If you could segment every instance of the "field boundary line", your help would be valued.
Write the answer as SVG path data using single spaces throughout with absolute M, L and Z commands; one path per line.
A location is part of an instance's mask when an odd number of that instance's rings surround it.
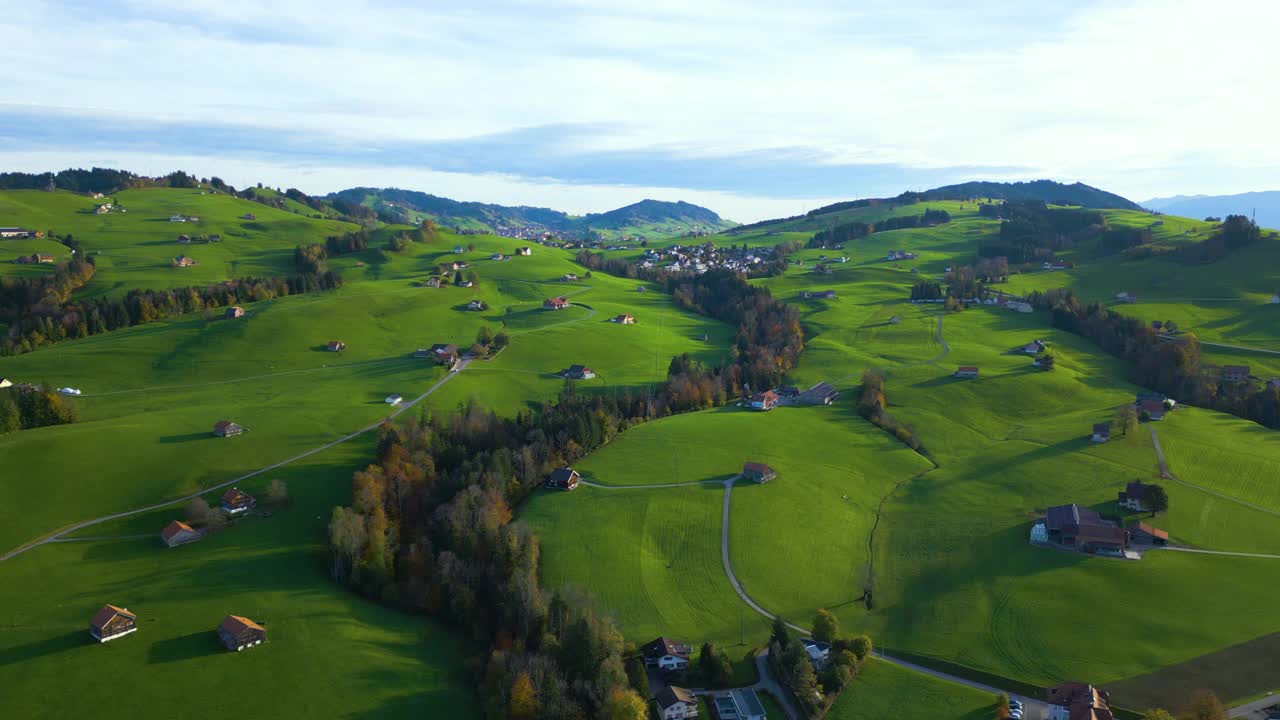
M 1186 486 L 1191 487 L 1216 497 L 1236 503 L 1245 507 L 1278 517 L 1280 517 L 1280 511 L 1258 505 L 1231 495 L 1180 479 L 1170 472 L 1160 445 L 1156 429 L 1153 425 L 1149 425 L 1152 439 L 1162 477 Z

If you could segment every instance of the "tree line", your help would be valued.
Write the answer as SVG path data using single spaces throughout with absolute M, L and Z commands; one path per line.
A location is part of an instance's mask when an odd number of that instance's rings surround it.
M 157 290 L 135 289 L 120 297 L 73 298 L 74 293 L 89 283 L 97 270 L 92 258 L 78 252 L 66 263 L 57 267 L 53 274 L 40 277 L 0 278 L 0 320 L 9 323 L 8 335 L 0 339 L 0 356 L 21 354 L 67 339 L 76 339 L 185 314 L 290 295 L 332 289 L 341 285 L 341 279 L 330 272 L 281 278 L 244 278 L 214 285 Z
M 820 669 L 816 669 L 805 646 L 792 632 L 786 620 L 780 616 L 775 618 L 772 625 L 768 659 L 775 675 L 790 691 L 809 717 L 821 717 L 834 703 L 841 691 L 851 683 L 867 658 L 871 656 L 873 646 L 871 638 L 865 635 L 851 637 L 841 636 L 839 620 L 826 609 L 820 609 L 814 619 L 812 634 L 814 641 L 829 644 L 827 659 Z
M 48 382 L 40 386 L 16 386 L 0 389 L 0 436 L 17 431 L 54 425 L 71 424 L 79 421 L 78 408 L 68 399 L 57 393 Z
M 926 209 L 923 214 L 892 217 L 873 223 L 857 221 L 838 225 L 814 234 L 807 243 L 807 248 L 828 248 L 866 237 L 874 233 L 893 230 L 935 226 L 949 222 L 951 218 L 947 211 L 939 209 Z
M 1049 208 L 1042 200 L 1020 200 L 994 204 L 979 204 L 979 216 L 1002 220 L 996 239 L 984 241 L 979 248 L 979 255 L 985 257 L 1004 256 L 1011 263 L 1018 265 L 1051 259 L 1056 252 L 1069 249 L 1080 242 L 1098 237 L 1107 227 L 1106 217 L 1100 211 L 1075 208 Z
M 1252 382 L 1224 382 L 1203 363 L 1200 344 L 1194 334 L 1184 333 L 1173 339 L 1166 338 L 1142 320 L 1114 311 L 1099 303 L 1084 304 L 1069 290 L 1034 291 L 1027 299 L 1034 307 L 1050 310 L 1053 326 L 1090 339 L 1106 351 L 1132 363 L 1135 383 L 1177 398 L 1179 402 L 1229 413 L 1280 430 L 1280 387 L 1269 385 L 1259 388 Z

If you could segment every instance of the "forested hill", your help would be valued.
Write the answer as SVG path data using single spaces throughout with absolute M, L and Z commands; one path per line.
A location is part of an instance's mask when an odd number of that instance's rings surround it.
M 1079 182 L 1066 184 L 1050 180 L 1034 180 L 1036 181 L 1010 183 L 1000 182 L 975 181 L 940 187 L 921 193 L 921 200 L 962 200 L 970 198 L 994 198 L 1008 200 L 1037 200 L 1056 205 L 1075 205 L 1089 208 L 1106 209 L 1123 209 L 1136 210 L 1141 209 L 1137 204 L 1121 196 Z
M 734 226 L 711 210 L 686 202 L 667 202 L 647 199 L 612 211 L 578 216 L 546 208 L 459 201 L 422 192 L 392 188 L 357 187 L 330 194 L 329 198 L 370 207 L 385 219 L 411 224 L 428 217 L 441 225 L 469 230 L 502 232 L 508 234 L 519 229 L 534 232 L 546 231 L 575 235 L 599 234 L 612 237 L 636 235 L 645 237 L 674 236 L 694 232 L 713 233 Z

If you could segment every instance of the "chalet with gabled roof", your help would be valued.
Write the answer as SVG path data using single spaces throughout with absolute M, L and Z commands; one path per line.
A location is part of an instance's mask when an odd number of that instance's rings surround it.
M 266 630 L 259 624 L 245 617 L 228 614 L 217 628 L 217 632 L 220 642 L 229 650 L 238 652 L 261 644 L 266 641 Z
M 328 341 L 326 349 L 331 352 L 339 352 L 345 350 L 347 346 L 345 342 L 338 340 Z
M 438 343 L 431 346 L 427 356 L 431 358 L 435 364 L 451 368 L 458 361 L 459 350 L 457 344 L 446 344 Z
M 1150 421 L 1159 421 L 1163 419 L 1166 413 L 1166 408 L 1165 403 L 1159 400 L 1149 399 L 1139 401 L 1137 409 L 1140 415 L 1145 415 Z
M 635 323 L 635 319 L 633 315 L 625 313 L 612 318 L 612 322 L 619 324 L 630 325 Z
M 220 420 L 213 426 L 213 435 L 220 437 L 231 437 L 239 435 L 244 432 L 244 428 L 233 421 L 224 420 Z
M 979 377 L 979 368 L 975 366 L 961 366 L 954 372 L 952 377 L 958 378 L 973 379 Z
M 237 306 L 233 306 L 227 308 L 224 314 L 225 319 L 235 319 L 245 317 L 246 311 L 241 307 Z
M 107 604 L 102 607 L 91 619 L 89 623 L 89 633 L 98 643 L 105 643 L 136 631 L 137 616 L 125 608 Z
M 1109 441 L 1110 437 L 1110 422 L 1094 423 L 1091 439 L 1092 442 L 1101 443 Z
M 822 290 L 820 291 L 803 291 L 801 294 L 804 299 L 834 299 L 837 293 L 833 290 Z
M 578 487 L 580 479 L 580 475 L 571 468 L 563 467 L 552 471 L 543 485 L 549 489 L 555 489 L 571 491 Z
M 1114 720 L 1114 715 L 1109 706 L 1109 694 L 1087 683 L 1067 682 L 1048 689 L 1047 696 L 1049 707 L 1048 720 Z
M 232 487 L 223 493 L 221 500 L 221 508 L 230 515 L 236 515 L 249 512 L 256 506 L 256 501 L 254 497 L 237 488 Z
M 641 653 L 647 666 L 656 667 L 664 671 L 673 671 L 685 669 L 689 667 L 692 649 L 689 645 L 677 642 L 665 637 L 659 637 L 641 647 Z
M 203 536 L 190 526 L 183 522 L 175 520 L 165 527 L 161 534 L 162 541 L 170 548 L 200 540 Z
M 1127 547 L 1130 538 L 1126 530 L 1104 519 L 1096 511 L 1073 504 L 1049 507 L 1044 521 L 1049 539 L 1060 544 L 1076 548 L 1086 552 L 1095 552 L 1099 550 L 1119 551 Z
M 1145 522 L 1139 521 L 1128 523 L 1126 529 L 1130 535 L 1132 541 L 1136 543 L 1152 545 L 1162 547 L 1167 545 L 1169 541 L 1169 536 L 1167 531 L 1155 527 Z
M 532 253 L 531 247 L 525 246 L 517 249 L 517 254 L 523 256 L 530 256 Z
M 564 282 L 575 282 L 579 280 L 579 277 L 574 273 L 567 273 L 562 276 L 561 281 Z
M 1148 497 L 1148 491 L 1152 486 L 1139 480 L 1135 480 L 1126 484 L 1125 490 L 1118 492 L 1118 498 L 1117 503 L 1119 508 L 1135 512 L 1150 512 Z
M 579 380 L 592 379 L 596 377 L 596 373 L 586 365 L 574 364 L 563 372 L 563 376 L 575 380 Z
M 543 309 L 558 310 L 566 309 L 570 304 L 566 297 L 553 297 L 545 300 L 543 304 Z
M 683 720 L 698 716 L 698 708 L 697 697 L 690 691 L 684 688 L 673 686 L 664 686 L 654 694 L 659 713 L 660 720 Z
M 754 410 L 759 411 L 768 411 L 773 409 L 777 404 L 779 400 L 778 394 L 772 390 L 767 390 L 753 394 L 749 401 L 749 407 Z
M 743 478 L 759 483 L 764 483 L 776 478 L 776 472 L 773 468 L 766 464 L 753 462 L 745 462 L 741 474 Z

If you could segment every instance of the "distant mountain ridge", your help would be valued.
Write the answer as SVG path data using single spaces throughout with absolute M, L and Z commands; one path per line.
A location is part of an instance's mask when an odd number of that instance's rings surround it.
M 1044 179 L 1024 182 L 1004 182 L 974 181 L 940 187 L 921 193 L 923 200 L 958 200 L 976 197 L 986 197 L 1010 200 L 1040 200 L 1051 204 L 1078 205 L 1084 207 L 1103 209 L 1141 209 L 1139 204 L 1121 196 L 1080 182 L 1068 184 Z
M 457 200 L 418 191 L 390 188 L 356 187 L 332 193 L 326 197 L 373 207 L 384 220 L 411 223 L 425 215 L 442 226 L 509 233 L 516 230 L 532 232 L 548 231 L 559 234 L 620 236 L 624 235 L 657 236 L 701 232 L 712 233 L 733 227 L 735 223 L 725 220 L 712 210 L 684 201 L 671 202 L 648 199 L 606 212 L 576 216 L 549 208 L 505 205 Z
M 1280 228 L 1280 191 L 1256 191 L 1230 195 L 1181 195 L 1164 198 L 1154 198 L 1139 203 L 1143 207 L 1166 214 L 1200 219 L 1206 217 L 1223 217 L 1234 214 L 1253 217 L 1256 211 L 1256 221 L 1259 226 L 1274 228 Z

